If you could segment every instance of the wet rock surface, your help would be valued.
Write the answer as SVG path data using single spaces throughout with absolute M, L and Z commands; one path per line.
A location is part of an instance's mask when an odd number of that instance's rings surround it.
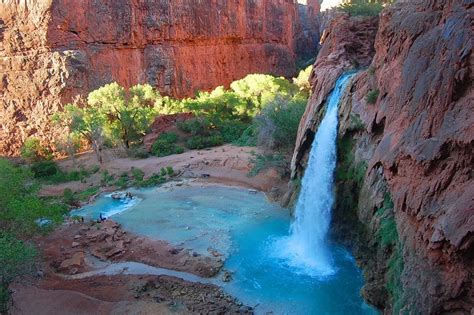
M 75 274 L 95 269 L 94 265 L 88 262 L 87 256 L 91 256 L 103 262 L 120 262 L 133 261 L 143 263 L 151 266 L 165 268 L 192 273 L 206 278 L 215 276 L 220 270 L 223 264 L 222 259 L 214 256 L 193 256 L 190 251 L 179 248 L 175 248 L 163 241 L 155 241 L 142 237 L 138 237 L 121 229 L 119 224 L 111 220 L 106 220 L 100 223 L 78 223 L 59 229 L 41 241 L 45 259 L 54 270 L 63 274 Z
M 417 1 L 395 4 L 382 12 L 374 44 L 375 54 L 368 70 L 359 74 L 341 103 L 340 138 L 352 139 L 351 153 L 354 165 L 365 163 L 367 170 L 363 177 L 363 183 L 358 192 L 354 192 L 354 181 L 338 182 L 346 193 L 337 197 L 351 198 L 357 205 L 353 218 L 344 222 L 336 220 L 351 217 L 350 208 L 336 208 L 334 228 L 346 236 L 346 243 L 352 247 L 364 270 L 367 282 L 362 292 L 370 302 L 387 311 L 437 314 L 442 313 L 470 313 L 474 305 L 473 275 L 474 213 L 474 183 L 472 178 L 474 139 L 474 108 L 471 16 L 474 8 L 468 1 Z M 299 173 L 304 166 L 311 134 L 318 122 L 324 99 L 332 88 L 336 77 L 349 67 L 329 63 L 330 56 L 344 39 L 333 36 L 336 46 L 330 41 L 325 43 L 315 64 L 313 79 L 313 94 L 300 127 L 293 163 L 294 175 Z M 388 208 L 385 215 L 393 216 L 397 229 L 402 269 L 396 277 L 401 283 L 400 294 L 395 297 L 389 295 L 389 283 L 395 248 L 381 246 L 380 231 L 384 217 L 376 212 L 382 208 L 386 192 L 393 199 L 393 209 Z M 342 58 L 349 60 L 354 50 L 349 46 L 342 46 Z M 374 102 L 368 103 L 367 96 L 370 91 L 377 91 Z M 362 236 L 363 243 L 355 241 L 354 233 Z M 367 64 L 365 55 L 361 53 L 361 64 Z M 357 29 L 349 28 L 356 39 Z M 355 229 L 357 222 L 361 223 L 362 230 Z M 328 39 L 334 33 L 329 30 Z M 345 28 L 339 25 L 332 29 Z M 398 305 L 391 305 L 389 299 Z
M 76 314 L 127 314 L 131 313 L 162 314 L 253 314 L 252 308 L 244 305 L 213 284 L 194 283 L 170 276 L 142 276 L 118 274 L 105 276 L 93 275 L 83 278 L 74 279 L 68 276 L 98 269 L 113 262 L 128 261 L 140 262 L 152 266 L 191 273 L 204 277 L 214 277 L 222 266 L 222 261 L 213 257 L 204 257 L 200 255 L 194 255 L 185 249 L 169 246 L 166 242 L 154 241 L 132 235 L 122 230 L 118 224 L 110 219 L 99 223 L 71 223 L 44 237 L 37 239 L 44 259 L 40 274 L 26 285 L 15 284 L 13 298 L 16 305 L 12 314 L 31 314 L 31 310 L 36 309 L 39 314 L 49 314 L 59 309 Z

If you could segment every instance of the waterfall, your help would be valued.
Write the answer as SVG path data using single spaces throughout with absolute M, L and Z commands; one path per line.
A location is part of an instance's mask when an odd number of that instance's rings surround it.
M 308 164 L 303 179 L 300 193 L 295 210 L 295 218 L 290 228 L 290 234 L 287 238 L 280 240 L 278 246 L 279 256 L 284 257 L 288 264 L 295 267 L 312 276 L 329 276 L 336 272 L 326 240 L 331 220 L 331 212 L 334 200 L 333 185 L 334 172 L 336 165 L 337 150 L 336 145 L 338 125 L 338 104 L 342 94 L 352 74 L 344 74 L 337 81 L 327 103 L 327 108 L 323 119 L 320 124 L 314 139 L 310 152 Z

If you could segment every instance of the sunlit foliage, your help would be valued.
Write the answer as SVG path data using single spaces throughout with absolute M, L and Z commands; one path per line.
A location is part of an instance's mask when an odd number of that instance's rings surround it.
M 339 9 L 353 16 L 377 16 L 382 11 L 385 6 L 394 2 L 393 0 L 345 0 L 339 7 Z

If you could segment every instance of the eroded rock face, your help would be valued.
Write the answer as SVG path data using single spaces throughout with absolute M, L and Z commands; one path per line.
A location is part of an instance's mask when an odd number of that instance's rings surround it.
M 305 155 L 312 142 L 316 127 L 319 123 L 325 102 L 337 79 L 344 71 L 350 70 L 357 66 L 368 66 L 371 62 L 374 51 L 374 41 L 378 23 L 377 18 L 361 19 L 353 19 L 344 14 L 340 14 L 332 20 L 331 24 L 321 38 L 323 44 L 320 50 L 311 75 L 310 80 L 312 87 L 312 93 L 306 110 L 300 123 L 296 142 L 294 155 L 292 161 L 292 176 L 295 176 L 296 172 L 306 163 Z
M 474 143 L 474 110 L 472 34 L 471 22 L 474 6 L 468 1 L 434 1 L 406 2 L 394 5 L 382 12 L 375 44 L 376 53 L 369 69 L 356 77 L 341 105 L 340 137 L 349 135 L 354 140 L 353 152 L 355 163 L 365 162 L 367 166 L 362 189 L 357 197 L 357 218 L 365 226 L 372 263 L 362 262 L 368 282 L 363 293 L 371 302 L 390 311 L 420 312 L 429 314 L 450 313 L 470 313 L 474 306 L 473 264 L 474 240 L 474 182 L 472 178 Z M 387 304 L 387 283 L 390 258 L 380 250 L 378 236 L 380 225 L 375 212 L 380 209 L 386 191 L 391 195 L 403 262 L 403 271 L 398 275 L 401 285 L 400 295 Z M 325 55 L 317 60 L 313 84 L 314 92 L 305 117 L 301 124 L 293 165 L 294 174 L 298 175 L 308 148 L 305 140 L 314 128 L 310 121 L 317 122 L 322 102 L 334 84 L 334 78 L 348 68 L 337 65 L 326 67 Z M 380 92 L 375 104 L 368 104 L 365 98 L 369 91 L 376 91 Z M 321 54 L 333 48 L 328 44 L 322 48 Z M 353 50 L 347 49 L 342 55 L 350 55 Z M 319 78 L 330 77 L 322 84 Z M 349 212 L 351 209 L 336 209 Z
M 14 155 L 18 153 L 24 139 L 29 136 L 39 137 L 46 146 L 53 142 L 55 130 L 49 123 L 50 115 L 60 109 L 63 103 L 69 101 L 77 94 L 86 93 L 104 84 L 116 81 L 125 86 L 141 83 L 149 83 L 158 88 L 162 93 L 178 97 L 194 95 L 196 90 L 208 90 L 220 85 L 225 85 L 250 73 L 271 73 L 277 75 L 291 76 L 295 74 L 296 32 L 301 29 L 297 3 L 291 0 L 235 1 L 226 0 L 212 1 L 153 0 L 149 1 L 114 0 L 102 1 L 31 0 L 21 1 L 6 0 L 0 3 L 0 140 L 0 154 Z

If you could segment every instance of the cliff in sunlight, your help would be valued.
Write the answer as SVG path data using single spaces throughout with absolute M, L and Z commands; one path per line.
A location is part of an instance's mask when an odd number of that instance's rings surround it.
M 55 131 L 49 122 L 49 116 L 60 109 L 63 103 L 69 101 L 77 94 L 83 94 L 112 81 L 128 86 L 140 83 L 149 83 L 158 88 L 160 92 L 178 97 L 190 96 L 199 90 L 208 90 L 221 85 L 226 85 L 251 73 L 269 73 L 277 75 L 290 76 L 296 74 L 297 47 L 306 46 L 313 35 L 299 36 L 299 31 L 315 29 L 302 25 L 297 4 L 294 0 L 232 1 L 228 0 L 210 1 L 171 1 L 159 0 L 145 1 L 117 0 L 99 1 L 31 0 L 21 1 L 7 0 L 0 3 L 0 136 L 0 154 L 16 155 L 26 137 L 33 136 L 40 138 L 45 146 L 50 146 Z M 307 14 L 315 14 L 314 9 Z

